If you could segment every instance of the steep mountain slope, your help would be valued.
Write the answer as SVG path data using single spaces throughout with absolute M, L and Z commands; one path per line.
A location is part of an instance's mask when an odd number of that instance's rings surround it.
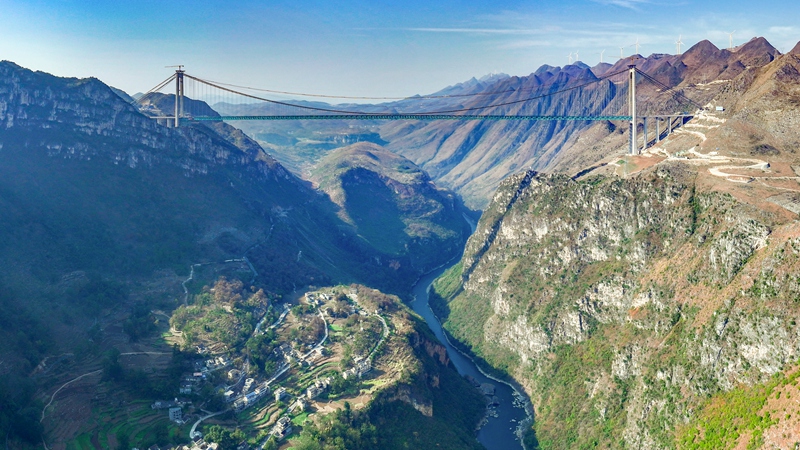
M 460 193 L 469 206 L 483 208 L 496 186 L 507 176 L 523 168 L 572 173 L 595 163 L 613 153 L 625 153 L 626 125 L 618 123 L 555 122 L 515 123 L 449 123 L 433 122 L 410 132 L 395 124 L 383 126 L 381 136 L 391 143 L 386 147 L 407 157 L 429 172 L 437 182 Z M 618 61 L 614 66 L 591 69 L 581 63 L 561 68 L 544 67 L 530 76 L 504 80 L 492 87 L 495 92 L 514 91 L 502 95 L 477 99 L 465 106 L 500 104 L 589 82 L 596 77 L 624 71 L 631 63 L 668 86 L 682 88 L 685 94 L 699 104 L 704 104 L 718 92 L 718 86 L 695 85 L 734 78 L 747 67 L 760 67 L 772 61 L 780 53 L 763 38 L 756 38 L 733 51 L 720 50 L 707 41 L 700 42 L 681 55 L 654 54 L 647 58 L 637 56 Z M 589 88 L 581 102 L 570 103 L 566 108 L 555 101 L 538 106 L 535 114 L 550 115 L 587 115 L 593 107 L 606 104 L 605 95 L 621 98 L 628 95 L 625 83 L 620 77 L 613 79 L 616 84 L 604 83 Z M 658 96 L 657 86 L 639 82 L 638 97 Z M 494 108 L 480 113 L 521 112 L 525 111 Z
M 474 429 L 485 410 L 485 397 L 454 370 L 446 350 L 419 316 L 415 314 L 396 297 L 384 295 L 374 290 L 357 286 L 358 301 L 367 310 L 380 309 L 393 330 L 382 350 L 374 360 L 374 373 L 381 373 L 381 379 L 377 380 L 370 376 L 375 383 L 373 398 L 364 408 L 357 411 L 340 410 L 311 426 L 305 427 L 294 447 L 310 449 L 341 448 L 384 448 L 391 449 L 414 448 L 436 448 L 458 450 L 483 448 L 475 438 Z
M 593 446 L 619 448 L 786 448 L 800 440 L 797 406 L 780 398 L 796 394 L 797 356 L 800 352 L 800 287 L 796 276 L 800 259 L 798 218 L 800 192 L 797 101 L 800 84 L 800 57 L 788 53 L 762 66 L 754 63 L 715 90 L 713 103 L 727 106 L 724 114 L 704 114 L 642 156 L 608 165 L 602 175 L 574 179 L 561 175 L 542 175 L 531 171 L 513 176 L 501 185 L 467 246 L 462 262 L 437 282 L 438 308 L 448 330 L 488 363 L 511 374 L 527 388 L 537 409 L 535 432 L 542 448 L 576 448 Z M 728 70 L 718 65 L 711 73 Z
M 527 121 L 503 121 L 439 122 L 433 121 L 411 130 L 402 123 L 393 123 L 383 126 L 381 136 L 391 143 L 386 147 L 407 157 L 429 172 L 437 182 L 460 193 L 469 206 L 482 208 L 496 186 L 505 177 L 541 159 L 543 165 L 564 145 L 577 137 L 578 131 L 587 129 L 590 125 L 585 122 Z M 589 68 L 581 63 L 563 68 L 547 68 L 527 77 L 512 77 L 496 83 L 490 90 L 499 94 L 465 99 L 463 108 L 476 108 L 492 105 L 511 104 L 474 111 L 481 114 L 579 115 L 588 113 L 587 106 L 594 105 L 595 114 L 602 112 L 608 98 L 613 98 L 619 87 L 609 82 L 602 82 L 585 90 L 585 97 L 579 101 L 574 95 L 543 98 L 535 103 L 513 103 L 572 86 L 576 86 L 599 80 Z
M 409 256 L 419 267 L 429 267 L 444 253 L 455 253 L 469 232 L 461 215 L 462 206 L 454 194 L 437 188 L 426 174 L 409 161 L 374 144 L 362 143 L 334 150 L 312 169 L 311 180 L 317 183 L 341 208 L 340 217 L 355 227 L 358 234 L 373 246 L 387 254 L 399 256 Z
M 0 323 L 1 425 L 6 430 L 9 422 L 39 424 L 29 417 L 31 384 L 25 378 L 46 354 L 86 354 L 87 330 L 115 326 L 131 304 L 168 310 L 183 299 L 181 283 L 189 277 L 191 265 L 236 259 L 242 261 L 241 276 L 276 295 L 290 293 L 299 285 L 358 281 L 392 292 L 405 292 L 419 274 L 448 259 L 443 253 L 440 262 L 413 260 L 410 255 L 388 254 L 376 249 L 357 234 L 353 226 L 337 218 L 338 205 L 291 174 L 242 133 L 225 124 L 169 128 L 157 125 L 97 79 L 63 79 L 4 62 L 0 64 L 0 239 Z M 114 345 L 110 340 L 94 346 Z
M 360 141 L 375 142 L 409 159 L 428 172 L 437 183 L 460 194 L 468 206 L 477 209 L 485 207 L 494 190 L 505 177 L 525 168 L 573 173 L 595 164 L 612 154 L 624 154 L 626 148 L 627 124 L 615 122 L 587 122 L 569 121 L 525 122 L 394 121 L 390 122 L 320 123 L 308 122 L 296 124 L 250 123 L 238 124 L 298 173 L 304 173 L 308 168 L 303 157 L 316 161 L 332 148 Z M 521 77 L 499 76 L 467 81 L 428 96 L 374 105 L 335 105 L 338 110 L 390 113 L 400 112 L 467 111 L 477 114 L 579 115 L 604 113 L 611 115 L 623 113 L 627 84 L 625 74 L 585 88 L 580 102 L 575 95 L 565 94 L 529 102 L 513 103 L 596 81 L 601 77 L 623 72 L 632 64 L 662 83 L 675 88 L 702 106 L 718 94 L 725 81 L 733 80 L 748 68 L 763 67 L 781 54 L 763 38 L 758 37 L 732 50 L 720 50 L 708 41 L 701 41 L 681 55 L 654 54 L 645 58 L 638 55 L 591 68 L 580 62 L 563 67 L 543 66 L 529 76 Z M 285 107 L 265 104 L 220 106 L 228 113 L 255 114 L 286 113 Z M 648 97 L 661 109 L 667 101 L 660 87 L 651 83 L 640 82 L 638 92 L 642 106 Z M 331 105 L 317 102 L 312 105 L 331 109 Z M 674 104 L 674 112 L 686 106 Z

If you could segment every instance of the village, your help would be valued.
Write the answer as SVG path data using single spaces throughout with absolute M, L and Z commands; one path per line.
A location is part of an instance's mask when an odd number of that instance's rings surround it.
M 338 287 L 308 292 L 298 298 L 294 307 L 283 303 L 280 312 L 264 313 L 252 333 L 257 342 L 270 342 L 265 348 L 272 350 L 266 355 L 250 352 L 247 347 L 235 348 L 205 339 L 196 339 L 191 348 L 199 358 L 191 362 L 191 370 L 181 376 L 178 399 L 153 401 L 150 408 L 161 411 L 183 430 L 187 428 L 191 444 L 172 447 L 180 450 L 217 449 L 217 444 L 200 430 L 211 425 L 242 430 L 248 439 L 238 443 L 238 449 L 278 447 L 317 412 L 326 413 L 341 408 L 344 400 L 364 397 L 362 390 L 373 368 L 372 362 L 390 332 L 389 325 L 378 309 L 367 311 L 359 305 L 357 291 L 348 287 Z

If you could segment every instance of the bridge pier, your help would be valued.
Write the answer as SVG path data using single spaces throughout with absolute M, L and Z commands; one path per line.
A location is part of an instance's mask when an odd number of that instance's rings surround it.
M 629 108 L 631 117 L 630 126 L 630 154 L 635 155 L 639 154 L 637 142 L 637 129 L 636 106 L 636 94 L 635 90 L 636 84 L 636 69 L 635 65 L 629 65 Z
M 174 118 L 174 126 L 175 128 L 179 127 L 180 118 L 183 114 L 184 106 L 184 77 L 185 71 L 182 64 L 177 66 L 167 66 L 170 67 L 177 67 L 175 75 L 175 95 Z
M 649 142 L 648 137 L 648 117 L 646 116 L 644 117 L 643 118 L 643 142 L 642 151 L 640 152 L 644 152 L 648 147 Z
M 657 116 L 655 119 L 656 138 L 656 143 L 659 143 L 660 141 L 660 134 L 659 119 Z

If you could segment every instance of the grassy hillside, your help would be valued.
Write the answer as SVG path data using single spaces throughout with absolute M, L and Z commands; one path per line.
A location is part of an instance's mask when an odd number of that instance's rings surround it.
M 355 227 L 356 233 L 372 246 L 389 255 L 400 257 L 407 255 L 412 258 L 416 266 L 428 270 L 434 267 L 441 255 L 455 255 L 465 232 L 465 224 L 461 215 L 462 206 L 454 194 L 436 187 L 425 172 L 409 161 L 374 144 L 360 143 L 333 151 L 320 161 L 312 171 L 312 180 L 320 186 L 341 209 L 338 217 Z

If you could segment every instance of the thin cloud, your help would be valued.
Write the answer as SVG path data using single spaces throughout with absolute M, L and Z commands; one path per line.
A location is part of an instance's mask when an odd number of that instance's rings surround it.
M 770 34 L 787 35 L 797 35 L 798 31 L 796 27 L 790 26 L 773 26 L 768 29 Z
M 646 0 L 593 0 L 596 2 L 605 5 L 615 6 L 634 10 L 638 10 L 640 5 L 651 3 Z
M 405 31 L 438 33 L 458 33 L 481 34 L 493 34 L 516 35 L 525 35 L 542 34 L 546 32 L 545 30 L 521 29 L 486 28 L 406 28 Z
M 551 41 L 541 40 L 520 40 L 518 41 L 513 41 L 499 46 L 496 48 L 503 49 L 522 49 L 540 47 L 550 47 L 553 45 Z

